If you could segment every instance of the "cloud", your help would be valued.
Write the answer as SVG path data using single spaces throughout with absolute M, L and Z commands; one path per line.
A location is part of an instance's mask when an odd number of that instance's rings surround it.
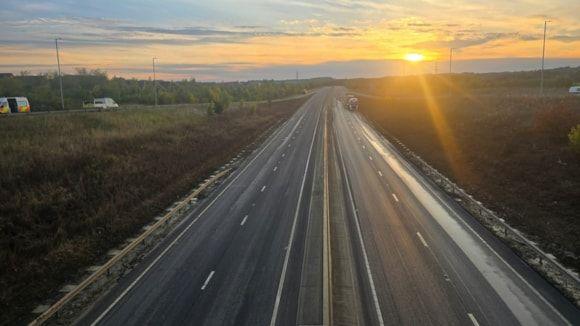
M 39 12 L 45 13 L 48 12 L 54 12 L 61 8 L 57 5 L 53 3 L 39 2 L 35 2 L 23 3 L 25 2 L 17 4 L 17 8 L 18 10 L 30 13 Z
M 580 35 L 557 35 L 549 37 L 550 40 L 556 40 L 568 43 L 571 42 L 575 42 L 580 41 Z
M 550 4 L 530 6 L 522 0 L 507 2 L 492 0 L 486 2 L 421 0 L 414 2 L 402 0 L 322 0 L 318 1 L 300 0 L 217 0 L 117 1 L 75 2 L 71 0 L 4 0 L 5 9 L 0 15 L 3 22 L 0 38 L 0 64 L 53 62 L 54 37 L 62 37 L 63 55 L 66 62 L 80 62 L 104 68 L 143 64 L 143 71 L 149 70 L 146 58 L 153 55 L 165 58 L 167 64 L 184 64 L 171 69 L 178 76 L 182 70 L 210 72 L 213 68 L 224 76 L 236 69 L 245 70 L 268 66 L 267 74 L 289 64 L 319 64 L 326 61 L 397 60 L 409 52 L 423 53 L 430 60 L 445 56 L 449 47 L 459 48 L 459 57 L 474 59 L 530 55 L 537 54 L 543 30 L 543 17 L 561 13 L 548 27 L 549 55 L 572 58 L 580 56 L 580 19 L 574 14 L 580 6 L 565 0 L 554 0 Z M 247 63 L 243 65 L 219 65 L 230 60 Z M 128 74 L 138 71 L 137 65 L 133 70 L 118 70 Z M 367 66 L 350 65 L 362 69 Z
M 360 35 L 354 28 L 323 23 L 315 20 L 310 21 L 311 25 L 304 29 L 282 30 L 254 25 L 244 25 L 225 28 L 203 27 L 170 27 L 137 25 L 121 20 L 98 18 L 72 17 L 52 18 L 39 17 L 27 20 L 7 22 L 4 26 L 4 34 L 0 40 L 4 43 L 37 46 L 48 46 L 56 36 L 63 39 L 63 43 L 71 45 L 81 45 L 89 47 L 117 45 L 124 45 L 128 46 L 150 44 L 175 45 L 216 44 L 227 44 L 244 43 L 253 38 L 276 37 L 296 37 L 311 36 L 350 37 Z M 284 22 L 289 25 L 302 24 L 304 22 Z

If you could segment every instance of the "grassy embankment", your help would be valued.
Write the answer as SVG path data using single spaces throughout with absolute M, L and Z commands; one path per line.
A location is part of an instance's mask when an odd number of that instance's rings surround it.
M 452 98 L 432 96 L 426 96 L 420 91 L 414 97 L 378 99 L 361 99 L 360 111 L 389 133 L 395 136 L 429 163 L 456 182 L 488 207 L 496 211 L 512 225 L 523 231 L 537 241 L 545 250 L 554 254 L 567 265 L 580 271 L 580 153 L 570 146 L 567 135 L 572 127 L 580 123 L 580 98 L 560 94 L 565 92 L 551 91 L 546 98 L 521 94 L 530 94 L 527 90 L 487 89 L 483 90 L 463 91 L 455 90 Z
M 187 110 L 134 110 L 114 112 L 0 118 L 0 317 L 0 324 L 11 323 L 31 311 L 34 303 L 45 299 L 47 295 L 128 237 L 135 235 L 138 230 L 213 170 L 226 162 L 243 148 L 259 138 L 265 131 L 291 115 L 306 99 L 296 99 L 290 101 L 262 104 L 255 109 L 240 109 L 209 117 Z

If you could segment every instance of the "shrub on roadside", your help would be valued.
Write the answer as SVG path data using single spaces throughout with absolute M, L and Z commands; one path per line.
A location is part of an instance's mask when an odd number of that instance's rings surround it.
M 257 111 L 257 105 L 255 103 L 251 103 L 249 106 L 249 110 L 250 114 L 255 115 Z
M 228 108 L 231 101 L 231 97 L 226 91 L 222 90 L 219 88 L 214 88 L 210 90 L 210 102 L 212 103 L 213 109 L 213 113 L 220 114 Z
M 580 154 L 580 124 L 579 124 L 572 128 L 568 134 L 568 137 L 571 147 Z
M 543 108 L 536 112 L 534 119 L 533 130 L 552 141 L 561 142 L 565 141 L 565 136 L 574 125 L 578 122 L 573 111 L 568 107 L 556 104 L 547 108 Z

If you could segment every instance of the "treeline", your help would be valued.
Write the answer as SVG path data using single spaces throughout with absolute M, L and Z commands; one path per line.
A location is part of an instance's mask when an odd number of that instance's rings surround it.
M 485 73 L 469 73 L 410 76 L 394 76 L 378 78 L 365 78 L 343 79 L 322 78 L 280 81 L 268 80 L 224 83 L 198 82 L 194 79 L 175 81 L 157 81 L 158 104 L 216 103 L 215 108 L 218 111 L 232 101 L 258 101 L 285 97 L 302 93 L 306 90 L 332 85 L 343 85 L 350 89 L 381 96 L 414 96 L 425 93 L 426 88 L 433 94 L 446 94 L 450 91 L 456 92 L 492 89 L 515 90 L 539 88 L 540 71 L 524 71 L 520 72 Z M 63 82 L 65 108 L 70 109 L 81 108 L 83 101 L 98 97 L 110 97 L 121 104 L 139 104 L 150 105 L 154 104 L 154 82 L 150 80 L 127 79 L 118 77 L 109 78 L 106 72 L 99 70 L 89 70 L 79 67 L 75 74 L 63 75 Z M 20 76 L 0 78 L 0 96 L 27 96 L 34 111 L 60 109 L 60 99 L 59 80 L 56 72 L 33 76 L 23 71 Z M 544 84 L 546 88 L 566 90 L 571 86 L 580 83 L 580 67 L 567 68 L 545 69 Z
M 157 81 L 158 104 L 216 103 L 216 108 L 225 107 L 231 101 L 257 101 L 273 99 L 299 94 L 324 84 L 324 79 L 278 81 L 268 80 L 241 82 L 214 83 L 206 82 L 197 82 L 194 78 L 180 81 Z M 76 74 L 63 75 L 64 100 L 66 109 L 77 109 L 82 107 L 82 101 L 100 97 L 110 97 L 120 104 L 138 104 L 151 105 L 155 103 L 154 82 L 150 80 L 127 79 L 118 77 L 109 78 L 106 72 L 99 70 L 89 70 L 82 68 L 78 68 Z M 19 76 L 0 78 L 0 96 L 24 96 L 28 98 L 34 111 L 53 110 L 61 108 L 59 79 L 57 73 L 50 73 L 32 76 L 24 72 Z
M 540 71 L 522 71 L 520 72 L 482 73 L 465 73 L 451 74 L 398 76 L 379 78 L 363 78 L 342 80 L 341 83 L 350 89 L 357 90 L 361 92 L 391 97 L 402 96 L 414 96 L 424 93 L 426 89 L 433 94 L 446 94 L 450 91 L 454 92 L 473 91 L 483 92 L 487 89 L 493 90 L 502 89 L 506 91 L 526 89 L 539 89 L 540 83 Z M 576 84 L 580 84 L 580 67 L 548 69 L 544 71 L 544 86 L 548 89 L 559 89 L 563 91 Z

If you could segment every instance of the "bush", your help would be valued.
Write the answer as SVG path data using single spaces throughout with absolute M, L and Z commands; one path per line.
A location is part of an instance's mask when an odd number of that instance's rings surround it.
M 248 109 L 249 109 L 250 114 L 255 115 L 257 111 L 257 105 L 254 103 L 252 103 L 250 104 Z
M 231 101 L 231 96 L 224 90 L 219 89 L 221 88 L 212 88 L 210 91 L 210 101 L 213 105 L 213 112 L 217 114 L 219 114 L 226 110 L 228 108 Z
M 555 104 L 547 108 L 540 109 L 534 116 L 534 131 L 553 141 L 564 142 L 565 136 L 569 131 L 577 122 L 574 112 L 567 106 Z
M 572 148 L 578 152 L 580 152 L 580 124 L 578 124 L 578 125 L 572 128 L 569 133 L 568 136 L 569 141 Z

